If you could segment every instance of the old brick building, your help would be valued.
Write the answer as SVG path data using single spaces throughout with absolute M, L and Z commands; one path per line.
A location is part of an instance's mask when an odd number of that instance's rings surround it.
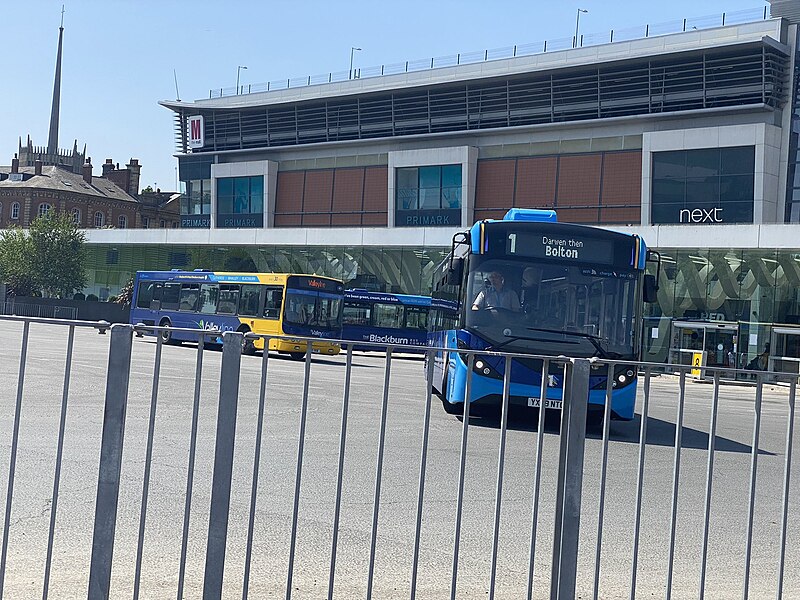
M 21 166 L 19 159 L 15 156 L 10 167 L 0 167 L 0 228 L 15 225 L 28 228 L 33 219 L 54 210 L 70 214 L 80 228 L 120 228 L 177 227 L 179 223 L 178 201 L 169 202 L 172 194 L 138 194 L 141 166 L 136 158 L 131 160 L 124 170 L 107 158 L 100 177 L 93 175 L 90 159 L 82 166 L 80 175 L 63 166 L 45 165 L 42 160 L 35 160 L 33 167 Z

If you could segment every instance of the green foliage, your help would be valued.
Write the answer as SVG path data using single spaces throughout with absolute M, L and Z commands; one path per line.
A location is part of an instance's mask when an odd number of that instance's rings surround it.
M 13 226 L 0 233 L 0 280 L 8 284 L 8 294 L 14 296 L 32 296 L 37 288 L 30 266 L 29 259 L 31 252 L 30 240 L 23 229 Z
M 94 294 L 88 294 L 90 295 L 86 296 L 86 301 L 90 301 L 95 302 L 99 301 L 99 298 Z
M 71 217 L 67 215 L 50 213 L 33 221 L 28 231 L 13 227 L 0 233 L 0 278 L 9 283 L 14 295 L 34 295 L 39 290 L 44 297 L 68 298 L 85 287 L 87 280 L 85 268 L 85 235 L 78 230 Z

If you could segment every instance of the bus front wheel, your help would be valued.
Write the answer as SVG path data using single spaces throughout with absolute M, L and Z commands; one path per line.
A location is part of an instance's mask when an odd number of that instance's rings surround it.
M 304 360 L 306 356 L 306 352 L 291 352 L 290 355 L 291 359 L 295 360 L 296 361 L 300 361 Z
M 173 338 L 172 333 L 167 329 L 165 329 L 161 331 L 160 330 L 159 334 L 163 343 L 173 345 L 181 343 Z M 171 327 L 171 322 L 167 319 L 162 319 L 159 325 L 160 327 L 167 328 Z

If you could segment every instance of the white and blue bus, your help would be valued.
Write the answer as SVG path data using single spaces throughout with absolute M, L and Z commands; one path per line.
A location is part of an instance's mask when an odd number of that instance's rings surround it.
M 511 362 L 510 404 L 561 409 L 563 371 L 553 364 L 548 374 L 548 397 L 540 404 L 543 360 L 522 355 L 582 357 L 597 357 L 612 361 L 637 361 L 640 355 L 643 302 L 655 301 L 657 277 L 644 274 L 647 260 L 660 261 L 658 254 L 648 250 L 641 237 L 587 226 L 558 223 L 555 211 L 511 209 L 502 220 L 485 220 L 454 236 L 451 254 L 435 271 L 429 324 L 429 345 L 454 350 L 435 353 L 432 385 L 448 413 L 462 412 L 465 395 L 468 362 L 458 349 L 488 350 L 521 354 Z M 470 402 L 500 403 L 503 391 L 504 357 L 478 354 L 474 359 Z M 637 371 L 630 365 L 617 365 L 613 374 L 612 418 L 628 420 L 634 417 Z M 603 363 L 591 372 L 589 407 L 605 405 L 608 369 Z
M 428 296 L 374 292 L 358 289 L 345 290 L 342 320 L 342 339 L 347 340 L 419 347 L 421 352 L 427 344 L 428 313 L 432 299 Z M 356 350 L 375 350 L 380 348 L 366 345 L 353 345 Z M 403 349 L 404 352 L 414 352 L 414 348 Z

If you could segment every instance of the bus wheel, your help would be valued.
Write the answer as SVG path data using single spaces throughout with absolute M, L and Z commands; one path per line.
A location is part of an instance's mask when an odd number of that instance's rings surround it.
M 448 414 L 453 415 L 459 415 L 463 414 L 463 403 L 450 403 L 446 398 L 442 396 L 441 400 L 444 411 Z
M 295 360 L 296 361 L 300 361 L 304 360 L 306 356 L 306 352 L 291 352 L 290 355 L 291 359 Z
M 251 356 L 256 354 L 256 349 L 253 340 L 244 339 L 242 346 L 242 353 L 246 355 L 251 355 Z M 249 333 L 251 330 L 247 326 L 243 326 L 238 329 L 238 331 L 244 334 Z
M 178 341 L 173 339 L 170 331 L 166 330 L 162 330 L 159 334 L 163 343 L 172 345 L 181 343 Z M 171 322 L 166 318 L 161 320 L 159 324 L 160 327 L 168 328 L 171 327 Z

